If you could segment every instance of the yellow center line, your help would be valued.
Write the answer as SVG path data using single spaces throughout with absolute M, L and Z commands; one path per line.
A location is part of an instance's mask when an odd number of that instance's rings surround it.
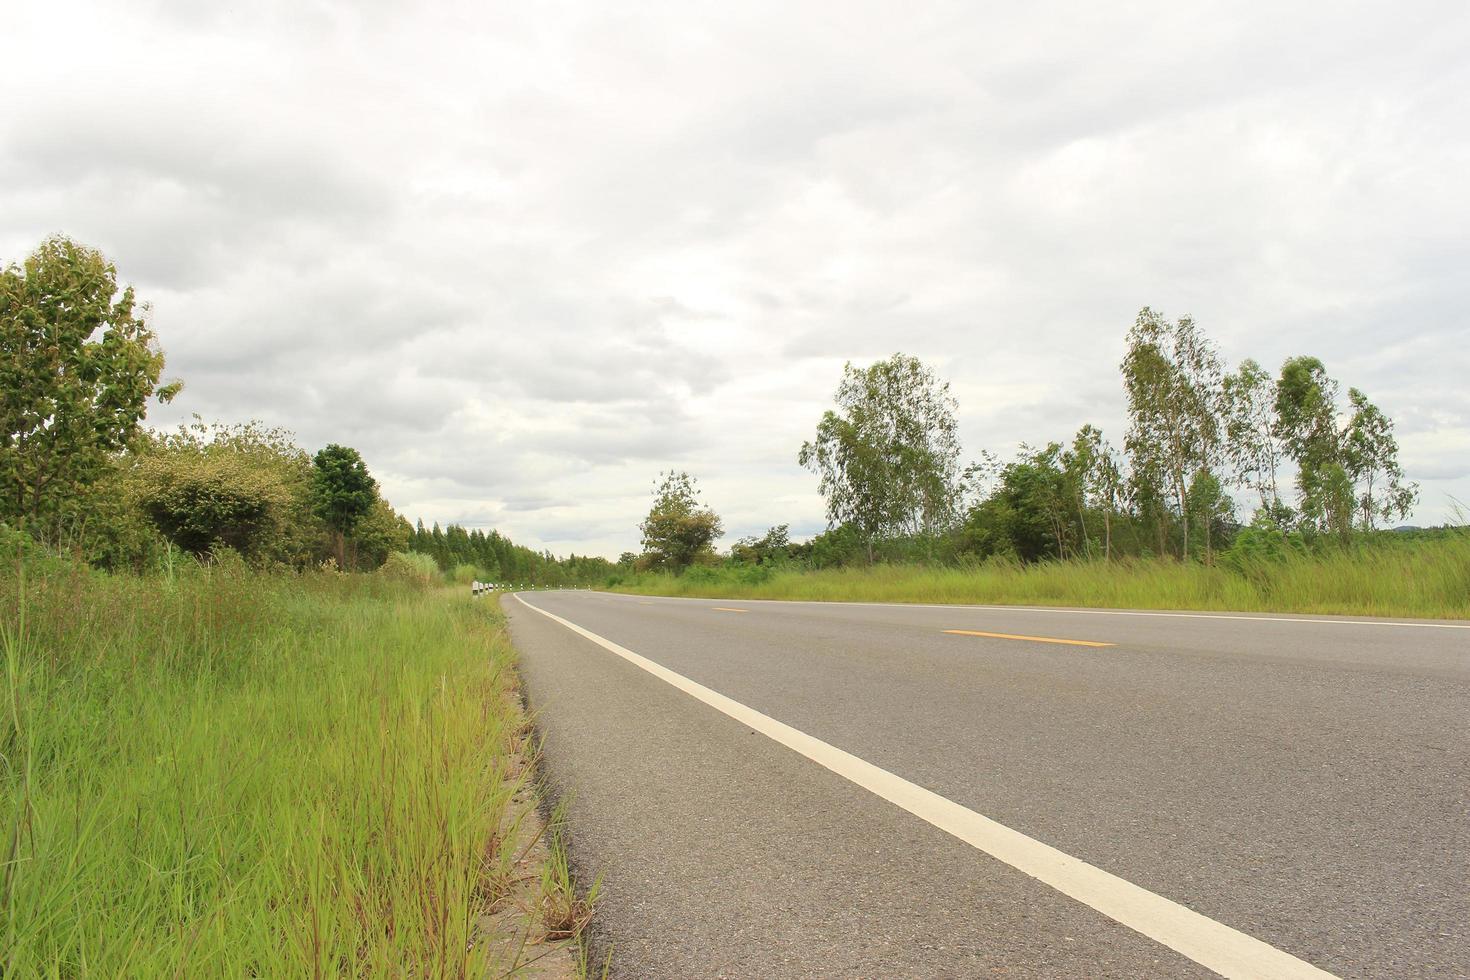
M 639 604 L 649 605 L 653 604 L 655 604 L 650 601 L 640 601 Z
M 749 611 L 745 609 L 726 607 L 710 607 L 715 611 L 720 611 L 738 613 L 745 613 Z
M 1019 640 L 1046 643 L 1101 648 L 1116 646 L 1114 643 L 1022 635 L 954 629 L 943 631 L 948 634 L 1000 639 Z

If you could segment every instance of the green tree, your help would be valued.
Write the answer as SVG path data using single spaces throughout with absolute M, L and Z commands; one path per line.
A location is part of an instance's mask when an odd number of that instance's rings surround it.
M 115 268 L 99 252 L 59 236 L 46 241 L 20 265 L 0 269 L 0 450 L 0 519 L 27 521 L 40 532 L 54 534 L 59 522 L 107 467 L 109 456 L 137 439 L 150 396 L 169 401 L 181 387 L 177 382 L 157 387 L 164 360 L 131 286 L 119 292 Z
M 847 363 L 836 394 L 837 411 L 828 410 L 819 422 L 815 439 L 802 445 L 797 461 L 820 476 L 819 490 L 825 496 L 829 526 L 849 525 L 861 533 L 871 563 L 874 540 L 892 534 L 931 535 L 947 530 L 954 522 L 961 498 L 957 406 L 947 384 L 917 358 L 898 354 L 863 369 Z
M 391 553 L 407 550 L 413 527 L 377 494 L 369 510 L 356 525 L 354 539 L 356 557 L 366 568 L 375 569 L 383 564 Z M 494 579 L 496 566 L 486 562 L 481 567 L 485 569 L 489 578 Z
M 722 522 L 713 510 L 701 504 L 696 480 L 686 472 L 671 471 L 662 475 L 661 482 L 654 488 L 654 500 L 649 512 L 640 526 L 646 566 L 681 572 L 695 562 L 714 558 L 713 543 L 723 532 Z
M 806 548 L 811 566 L 817 569 L 849 566 L 865 559 L 871 562 L 871 556 L 866 550 L 862 534 L 854 526 L 840 525 L 814 536 Z
M 359 453 L 354 449 L 330 443 L 314 457 L 313 487 L 314 509 L 334 535 L 338 566 L 347 569 L 346 544 L 361 520 L 369 514 L 378 498 L 376 484 Z
M 1357 388 L 1349 388 L 1349 401 L 1352 412 L 1344 439 L 1345 466 L 1357 487 L 1357 506 L 1363 529 L 1372 531 L 1379 521 L 1407 517 L 1418 498 L 1418 484 L 1404 481 L 1398 461 L 1398 446 L 1393 434 L 1393 422 L 1385 415 Z
M 1276 388 L 1277 434 L 1298 467 L 1297 483 L 1302 521 L 1306 526 L 1345 538 L 1350 534 L 1356 505 L 1345 453 L 1344 435 L 1337 422 L 1339 384 L 1328 375 L 1322 362 L 1312 356 L 1297 356 L 1284 362 Z
M 789 525 L 783 524 L 771 527 L 762 537 L 752 536 L 740 539 L 731 548 L 731 560 L 737 564 L 760 565 L 782 560 L 787 556 L 789 545 Z
M 1125 483 L 1116 454 L 1099 429 L 1087 423 L 1077 433 L 1070 448 L 1063 452 L 1061 459 L 1068 490 L 1075 502 L 1084 550 L 1091 555 L 1092 540 L 1087 527 L 1087 514 L 1089 510 L 1101 516 L 1103 527 L 1103 552 L 1105 561 L 1112 557 L 1113 523 L 1120 504 Z
M 1299 356 L 1284 361 L 1276 387 L 1276 431 L 1291 457 L 1297 461 L 1327 462 L 1337 458 L 1340 447 L 1336 419 L 1339 384 L 1328 375 L 1322 362 L 1317 357 Z
M 1172 323 L 1145 306 L 1127 337 L 1128 348 L 1121 366 L 1128 401 L 1129 429 L 1125 440 L 1135 480 L 1148 482 L 1159 490 L 1145 495 L 1167 501 L 1182 531 L 1181 556 L 1189 555 L 1188 492 L 1193 477 L 1201 470 L 1213 471 L 1219 465 L 1221 448 L 1220 408 L 1222 364 L 1214 346 L 1187 315 Z
M 1220 480 L 1207 469 L 1200 469 L 1191 480 L 1187 495 L 1187 522 L 1194 530 L 1193 536 L 1206 563 L 1213 563 L 1214 555 L 1213 546 L 1232 525 L 1234 514 L 1234 504 Z
M 290 491 L 273 473 L 256 468 L 244 455 L 203 453 L 199 454 L 151 454 L 140 461 L 135 471 L 140 485 L 139 501 L 145 513 L 165 536 L 178 547 L 200 558 L 207 557 L 223 545 L 252 560 L 266 550 L 266 542 L 281 530 L 291 503 Z
M 1000 467 L 994 489 L 971 510 L 960 533 L 960 550 L 979 555 L 1015 558 L 1028 562 L 1065 557 L 1075 548 L 1074 522 L 1075 493 L 1061 464 L 1062 446 L 1052 441 L 1042 450 L 1023 445 L 1015 460 Z
M 1253 359 L 1245 359 L 1235 372 L 1225 375 L 1222 386 L 1223 408 L 1226 430 L 1226 455 L 1235 475 L 1235 484 L 1255 491 L 1262 507 L 1278 521 L 1288 516 L 1280 495 L 1278 475 L 1286 454 L 1281 442 L 1277 421 L 1277 391 L 1275 379 Z

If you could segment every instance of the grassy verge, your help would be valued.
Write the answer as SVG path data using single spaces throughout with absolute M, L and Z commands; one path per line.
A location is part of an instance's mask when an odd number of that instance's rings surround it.
M 567 884 L 525 859 L 538 834 L 528 770 L 527 727 L 516 697 L 512 652 L 493 603 L 363 576 L 267 576 L 240 569 L 195 570 L 167 580 L 115 577 L 36 563 L 23 584 L 15 570 L 0 574 L 3 716 L 0 720 L 0 976 L 332 976 L 495 977 L 514 971 L 545 952 L 537 909 L 566 899 Z
M 795 569 L 735 568 L 693 569 L 682 576 L 641 575 L 612 584 L 614 591 L 653 595 L 841 601 L 1055 605 L 1095 607 L 1177 609 L 1470 619 L 1470 535 L 1454 534 L 1431 540 L 1379 542 L 1316 554 L 1289 554 L 1208 566 L 1156 560 L 1117 562 L 1063 562 L 1029 566 L 993 562 L 968 568 L 898 566 L 812 571 Z

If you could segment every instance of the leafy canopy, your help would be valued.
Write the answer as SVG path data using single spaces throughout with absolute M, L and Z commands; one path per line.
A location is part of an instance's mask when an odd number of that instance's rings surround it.
M 109 455 L 135 442 L 148 400 L 156 391 L 162 401 L 170 400 L 182 386 L 177 382 L 157 388 L 165 361 L 131 287 L 118 291 L 115 267 L 96 251 L 60 236 L 47 240 L 19 266 L 13 264 L 0 271 L 0 488 L 0 519 L 25 519 L 54 527 L 105 469 Z
M 864 369 L 846 363 L 836 395 L 837 408 L 822 415 L 814 440 L 802 444 L 797 461 L 820 476 L 819 490 L 826 499 L 829 525 L 853 524 L 868 541 L 890 534 L 929 534 L 944 531 L 953 524 L 961 495 L 957 406 L 947 384 L 917 358 L 897 353 Z
M 1161 516 L 1169 510 L 1182 529 L 1181 552 L 1188 555 L 1190 534 L 1189 487 L 1198 475 L 1216 470 L 1222 463 L 1222 429 L 1220 417 L 1223 366 L 1215 347 L 1188 315 L 1172 322 L 1147 306 L 1141 310 L 1127 338 L 1127 350 L 1120 366 L 1127 396 L 1129 427 L 1124 441 L 1133 465 L 1134 482 L 1141 485 L 1142 497 L 1160 504 Z
M 316 512 L 330 528 L 342 535 L 350 535 L 361 520 L 369 514 L 377 497 L 377 484 L 370 474 L 361 456 L 355 449 L 331 443 L 316 454 L 314 461 L 313 486 Z
M 722 521 L 712 509 L 701 504 L 696 480 L 686 472 L 669 472 L 662 475 L 661 483 L 654 489 L 654 501 L 641 526 L 645 566 L 680 572 L 698 561 L 712 559 L 714 555 L 713 543 L 723 532 Z

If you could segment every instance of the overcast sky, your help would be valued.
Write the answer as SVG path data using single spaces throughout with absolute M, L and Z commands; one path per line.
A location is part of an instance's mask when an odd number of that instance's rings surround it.
M 815 482 L 794 460 L 831 398 L 843 363 L 911 352 L 953 381 L 967 455 L 1066 437 L 1089 420 L 1122 442 L 1122 340 L 1140 306 L 1194 315 L 1232 365 L 1248 355 L 1273 368 L 1293 353 L 1317 354 L 1342 384 L 1360 386 L 1397 421 L 1404 468 L 1424 489 L 1416 523 L 1442 522 L 1470 491 L 1470 10 L 1464 2 L 1326 3 L 667 3 L 609 4 L 267 0 L 9 4 L 0 38 L 0 261 L 15 261 L 58 231 L 103 249 L 145 300 L 184 396 L 152 421 L 260 419 L 291 428 L 312 451 L 331 440 L 360 448 L 393 505 L 411 518 L 498 528 L 522 544 L 613 556 L 636 545 L 653 478 L 671 465 L 695 473 L 733 538 L 785 521 L 801 536 L 825 525 Z

